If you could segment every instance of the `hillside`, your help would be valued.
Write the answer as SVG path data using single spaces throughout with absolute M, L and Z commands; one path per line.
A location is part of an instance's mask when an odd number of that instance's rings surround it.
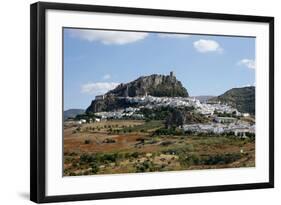
M 128 107 L 131 106 L 135 106 L 131 103 L 127 104 L 129 103 L 123 97 L 132 97 L 149 95 L 157 97 L 188 97 L 189 95 L 186 89 L 182 86 L 181 82 L 177 80 L 175 76 L 171 73 L 170 75 L 159 75 L 155 74 L 148 76 L 142 76 L 135 80 L 125 84 L 123 83 L 118 86 L 114 89 L 109 91 L 105 94 L 103 99 L 96 99 L 92 101 L 90 106 L 86 109 L 86 113 L 93 112 L 110 111 L 115 109 Z
M 223 94 L 210 100 L 217 100 L 223 102 L 221 103 L 226 103 L 236 108 L 240 112 L 246 113 L 255 114 L 255 87 L 253 86 L 248 86 L 250 87 L 234 88 L 227 91 Z
M 82 109 L 70 109 L 65 111 L 64 112 L 64 120 L 70 118 L 74 118 L 76 115 L 81 114 L 82 114 L 86 111 Z

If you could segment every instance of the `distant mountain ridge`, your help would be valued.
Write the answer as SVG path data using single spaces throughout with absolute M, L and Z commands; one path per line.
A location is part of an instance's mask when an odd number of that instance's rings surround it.
M 255 86 L 249 86 L 247 87 L 237 88 L 233 88 L 227 91 L 223 94 L 214 98 L 209 99 L 212 100 L 220 101 L 222 103 L 226 103 L 234 107 L 240 112 L 246 113 L 255 114 Z
M 65 111 L 64 112 L 64 120 L 68 119 L 69 118 L 73 118 L 77 115 L 85 113 L 85 110 L 83 109 L 69 109 Z

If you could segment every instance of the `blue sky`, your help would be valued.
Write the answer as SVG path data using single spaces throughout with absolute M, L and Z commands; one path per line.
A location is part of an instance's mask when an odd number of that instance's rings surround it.
M 180 80 L 191 96 L 206 95 L 219 95 L 234 87 L 241 87 L 251 85 L 255 85 L 255 38 L 245 37 L 233 37 L 223 36 L 171 34 L 156 33 L 113 31 L 77 29 L 64 29 L 64 110 L 72 108 L 79 108 L 86 109 L 95 95 L 101 94 L 113 88 L 120 83 L 124 83 L 129 82 L 141 76 L 153 74 L 163 74 L 167 75 L 173 70 L 178 80 Z

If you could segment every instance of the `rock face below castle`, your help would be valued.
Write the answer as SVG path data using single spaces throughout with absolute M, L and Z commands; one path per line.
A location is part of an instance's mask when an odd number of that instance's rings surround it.
M 122 97 L 131 97 L 144 96 L 149 95 L 157 97 L 189 97 L 187 90 L 182 86 L 181 82 L 176 79 L 176 78 L 171 71 L 170 75 L 161 75 L 155 74 L 148 76 L 143 76 L 133 81 L 126 84 L 122 83 L 115 88 L 116 89 L 111 90 L 105 94 L 103 99 L 97 99 L 92 101 L 91 105 L 87 108 L 86 112 L 95 112 L 108 111 L 106 110 L 121 108 L 128 105 L 124 105 L 125 101 L 119 98 Z
M 161 75 L 153 74 L 153 75 L 141 77 L 133 81 L 126 84 L 121 84 L 114 89 L 108 92 L 106 95 L 112 95 L 120 97 L 132 97 L 148 95 L 159 97 L 188 97 L 188 93 L 186 89 L 182 86 L 181 82 L 177 80 L 175 76 L 171 75 Z

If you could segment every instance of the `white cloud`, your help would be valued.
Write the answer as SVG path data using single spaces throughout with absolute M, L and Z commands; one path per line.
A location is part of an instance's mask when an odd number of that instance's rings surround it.
M 220 47 L 219 43 L 213 40 L 208 40 L 200 39 L 200 40 L 193 42 L 193 45 L 196 50 L 201 53 L 213 52 L 217 52 L 221 53 L 223 50 L 221 46 Z
M 175 34 L 165 33 L 161 33 L 157 35 L 161 38 L 186 38 L 190 37 L 190 35 L 184 34 Z
M 239 88 L 250 87 L 255 86 L 255 83 L 251 84 L 247 84 L 234 86 L 236 87 L 234 88 Z
M 104 94 L 110 90 L 114 89 L 115 88 L 119 85 L 119 83 L 111 82 L 98 82 L 96 83 L 91 83 L 85 84 L 81 86 L 81 92 L 83 93 L 99 95 L 100 94 Z
M 251 59 L 243 59 L 239 61 L 238 64 L 238 65 L 243 66 L 245 66 L 250 69 L 255 69 L 255 60 Z
M 114 44 L 118 45 L 122 45 L 138 41 L 143 39 L 147 37 L 148 33 L 139 32 L 135 32 L 115 31 L 93 30 L 79 29 L 78 29 L 71 29 L 70 32 L 71 37 L 75 37 L 86 40 L 91 42 L 96 41 L 102 42 L 104 44 L 109 45 Z
M 241 86 L 242 87 L 247 87 L 254 86 L 250 84 L 246 84 Z
M 102 78 L 105 80 L 107 80 L 111 78 L 111 75 L 109 74 L 105 74 Z

